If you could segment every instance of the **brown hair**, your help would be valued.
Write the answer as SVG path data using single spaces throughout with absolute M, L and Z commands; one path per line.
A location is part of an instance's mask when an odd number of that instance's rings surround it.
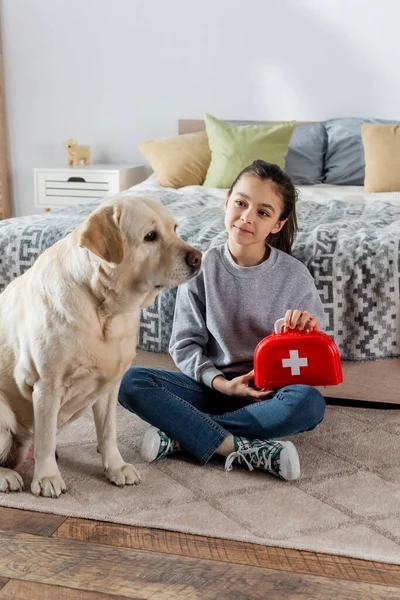
M 255 161 L 250 165 L 241 171 L 233 183 L 228 193 L 229 198 L 235 186 L 243 175 L 247 174 L 255 176 L 264 181 L 268 180 L 272 181 L 277 191 L 281 196 L 283 207 L 279 220 L 288 219 L 280 231 L 275 234 L 270 233 L 266 239 L 266 243 L 291 255 L 291 250 L 295 235 L 298 229 L 295 204 L 298 198 L 298 193 L 291 179 L 277 164 L 269 163 L 261 159 Z

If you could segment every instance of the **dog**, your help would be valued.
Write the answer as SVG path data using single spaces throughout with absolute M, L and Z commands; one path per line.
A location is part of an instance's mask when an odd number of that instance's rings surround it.
M 70 139 L 60 144 L 67 150 L 68 160 L 68 166 L 79 166 L 81 161 L 83 161 L 84 165 L 87 166 L 90 164 L 90 146 L 86 146 L 78 145 L 75 139 Z
M 95 209 L 82 224 L 43 253 L 29 270 L 11 282 L 0 296 L 0 492 L 22 491 L 25 485 L 16 469 L 24 460 L 33 443 L 35 466 L 30 489 L 35 496 L 58 497 L 67 490 L 56 461 L 56 430 L 82 415 L 90 406 L 93 410 L 98 443 L 104 470 L 109 480 L 119 486 L 140 483 L 140 477 L 133 465 L 125 463 L 118 450 L 116 430 L 116 405 L 120 380 L 133 361 L 135 355 L 140 309 L 151 304 L 162 289 L 177 286 L 197 275 L 201 267 L 201 253 L 177 236 L 175 219 L 157 198 L 124 196 L 106 200 Z

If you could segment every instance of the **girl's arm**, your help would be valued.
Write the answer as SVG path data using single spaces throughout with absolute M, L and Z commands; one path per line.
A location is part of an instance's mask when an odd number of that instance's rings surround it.
M 214 378 L 219 375 L 223 375 L 221 371 L 217 369 L 207 355 L 206 348 L 209 338 L 209 334 L 206 324 L 206 314 L 204 286 L 202 272 L 197 277 L 182 285 L 178 289 L 176 301 L 173 325 L 169 348 L 170 353 L 177 367 L 188 376 L 210 387 Z
M 318 321 L 319 329 L 324 330 L 326 327 L 326 320 L 327 320 L 323 305 L 318 292 L 313 281 L 311 281 L 309 292 L 296 302 L 296 306 L 291 307 L 291 310 L 288 310 L 285 315 L 285 321 L 289 322 L 290 319 L 291 321 L 292 328 L 296 327 L 296 324 L 300 321 L 303 326 L 305 319 L 302 313 L 308 312 L 313 319 L 312 325 L 314 325 L 315 319 Z

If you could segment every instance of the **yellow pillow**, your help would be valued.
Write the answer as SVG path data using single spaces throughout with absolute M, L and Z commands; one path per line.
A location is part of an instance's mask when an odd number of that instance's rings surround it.
M 364 147 L 365 163 L 365 175 L 364 188 L 366 192 L 387 192 L 400 191 L 400 125 L 390 124 L 363 124 L 361 127 L 361 134 Z
M 203 185 L 211 159 L 211 153 L 209 148 L 207 135 L 205 131 L 198 132 L 144 142 L 138 144 L 139 149 L 148 161 L 157 175 L 162 186 L 177 188 L 190 185 Z

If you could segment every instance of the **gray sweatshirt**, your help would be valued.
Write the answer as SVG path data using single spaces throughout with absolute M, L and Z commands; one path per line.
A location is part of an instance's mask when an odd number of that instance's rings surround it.
M 308 311 L 319 320 L 322 330 L 325 325 L 324 309 L 312 277 L 305 265 L 293 257 L 272 247 L 269 258 L 259 265 L 251 267 L 240 266 L 235 263 L 226 244 L 210 248 L 204 253 L 202 270 L 198 276 L 178 288 L 173 326 L 169 349 L 176 366 L 184 373 L 197 381 L 211 387 L 213 379 L 219 375 L 243 375 L 253 369 L 253 353 L 258 343 L 266 336 L 272 333 L 275 321 L 283 317 L 288 309 Z

